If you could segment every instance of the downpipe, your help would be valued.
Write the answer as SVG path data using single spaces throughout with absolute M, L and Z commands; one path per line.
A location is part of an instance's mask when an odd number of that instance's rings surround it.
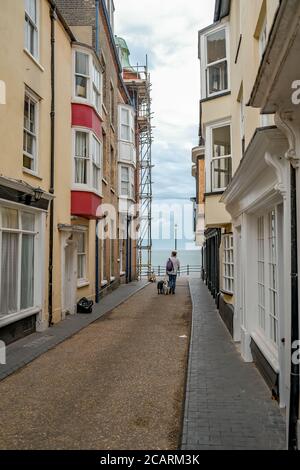
M 298 448 L 297 428 L 299 413 L 299 361 L 293 361 L 293 356 L 295 352 L 294 344 L 299 344 L 299 324 L 298 301 L 298 258 L 297 235 L 297 195 L 296 174 L 296 170 L 291 164 L 290 169 L 291 194 L 290 192 L 291 202 L 291 364 L 290 387 L 289 427 L 288 432 L 288 450 L 297 450 Z

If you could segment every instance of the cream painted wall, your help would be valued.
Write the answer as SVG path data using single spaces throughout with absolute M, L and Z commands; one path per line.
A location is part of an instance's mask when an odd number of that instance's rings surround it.
M 251 92 L 256 78 L 260 63 L 259 43 L 258 38 L 264 22 L 267 17 L 267 33 L 271 29 L 274 18 L 279 4 L 279 0 L 236 0 L 232 0 L 231 5 L 231 12 L 229 20 L 231 33 L 230 38 L 231 60 L 230 68 L 231 72 L 231 97 L 232 135 L 232 145 L 233 173 L 237 168 L 242 157 L 241 132 L 241 114 L 240 99 L 242 90 L 244 104 L 245 128 L 245 149 L 252 138 L 256 128 L 261 126 L 260 114 L 259 110 L 246 106 L 250 98 Z M 238 49 L 240 35 L 242 35 L 240 43 L 239 52 Z
M 225 206 L 219 202 L 221 195 L 209 195 L 211 196 L 206 196 L 205 201 L 205 224 L 206 228 L 213 227 L 220 227 L 229 224 L 231 220 L 229 213 L 225 210 Z

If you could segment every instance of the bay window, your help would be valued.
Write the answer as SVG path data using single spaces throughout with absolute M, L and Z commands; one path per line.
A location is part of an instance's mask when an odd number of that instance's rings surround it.
M 75 54 L 75 93 L 76 97 L 85 98 L 86 100 L 88 96 L 88 92 L 89 72 L 89 55 L 82 52 L 76 51 Z
M 92 102 L 99 113 L 101 110 L 102 99 L 101 98 L 101 75 L 95 63 L 93 63 L 93 81 L 92 98 Z
M 100 65 L 98 66 L 95 59 L 92 54 L 77 50 L 75 52 L 75 98 L 93 105 L 97 112 L 101 114 L 103 95 L 103 75 L 100 71 Z
M 24 102 L 24 113 L 23 136 L 23 167 L 34 172 L 36 171 L 37 151 L 37 140 L 38 118 L 38 103 L 36 99 L 30 94 L 26 92 Z
M 38 17 L 37 0 L 25 0 L 25 48 L 33 57 L 38 58 Z
M 119 195 L 125 197 L 133 199 L 135 198 L 135 193 L 134 188 L 135 190 L 134 179 L 135 173 L 133 168 L 129 166 L 121 165 L 120 168 L 120 184 Z
M 75 168 L 74 181 L 75 185 L 84 188 L 101 192 L 102 185 L 101 181 L 102 177 L 102 145 L 93 133 L 89 131 L 75 130 L 74 139 L 75 139 L 74 152 L 74 164 Z
M 231 125 L 225 125 L 223 126 L 213 127 L 211 130 L 211 191 L 224 191 L 230 182 L 232 175 L 231 143 Z
M 202 93 L 202 98 L 205 98 L 225 92 L 229 90 L 229 80 L 228 65 L 229 61 L 228 54 L 229 45 L 228 34 L 228 28 L 225 26 L 220 27 L 219 26 L 211 31 L 200 36 L 200 53 L 202 73 L 202 80 L 203 84 Z
M 0 207 L 0 264 L 1 268 L 0 275 L 0 318 L 5 315 L 20 312 L 35 307 L 35 283 L 37 274 L 35 269 L 36 251 L 36 239 L 37 235 L 36 224 L 36 217 L 34 213 L 9 207 Z

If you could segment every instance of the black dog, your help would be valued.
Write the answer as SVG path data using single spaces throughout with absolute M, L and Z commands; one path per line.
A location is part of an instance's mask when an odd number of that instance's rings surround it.
M 157 284 L 157 288 L 158 294 L 162 294 L 164 293 L 163 290 L 164 281 L 158 281 Z

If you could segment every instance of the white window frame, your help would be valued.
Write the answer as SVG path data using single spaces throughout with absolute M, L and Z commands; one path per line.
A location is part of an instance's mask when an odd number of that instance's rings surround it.
M 200 38 L 200 49 L 201 71 L 201 93 L 202 99 L 213 97 L 216 97 L 230 91 L 231 86 L 230 83 L 230 42 L 229 27 L 228 23 L 222 23 L 222 24 L 204 31 Z M 215 62 L 208 64 L 207 53 L 207 37 L 223 29 L 225 30 L 226 52 L 226 57 Z M 209 92 L 208 74 L 207 72 L 209 67 L 211 67 L 225 61 L 227 62 L 227 88 L 216 92 L 210 93 Z
M 278 231 L 277 227 L 278 217 L 277 208 L 274 208 L 257 218 L 257 254 L 258 272 L 257 276 L 258 314 L 257 322 L 259 332 L 267 341 L 271 348 L 278 351 L 279 345 L 279 295 L 278 288 L 279 284 L 278 273 L 278 265 L 279 261 L 278 254 Z M 273 213 L 274 219 L 274 231 L 270 231 L 270 217 Z M 272 243 L 273 253 L 271 257 L 271 247 L 270 243 Z M 274 303 L 270 300 L 272 295 Z
M 135 113 L 132 107 L 127 105 L 119 105 L 119 140 L 125 142 L 130 143 L 134 145 L 135 143 Z M 125 127 L 128 129 L 129 139 L 126 139 L 122 137 L 122 128 Z M 128 123 L 124 123 L 122 118 L 123 114 L 123 112 L 126 112 L 128 116 Z
M 123 164 L 119 165 L 119 196 L 123 198 L 135 200 L 135 171 L 133 167 L 129 165 L 128 165 Z M 128 185 L 128 189 L 127 194 L 124 194 L 122 190 L 122 183 L 125 183 L 125 181 L 126 180 L 122 180 L 122 169 L 124 169 L 125 167 L 128 171 L 128 181 L 126 181 Z
M 86 284 L 88 281 L 88 231 L 86 230 L 87 231 L 82 231 L 77 234 L 78 238 L 82 236 L 83 236 L 84 251 L 82 252 L 79 251 L 79 244 L 78 242 L 77 253 L 77 286 L 81 286 L 82 284 Z M 83 276 L 80 277 L 78 268 L 79 264 L 79 257 L 83 257 Z
M 26 8 L 27 0 L 24 0 L 24 15 L 25 13 L 24 22 L 24 48 L 28 53 L 31 56 L 38 61 L 39 59 L 39 33 L 40 13 L 40 9 L 39 0 L 35 0 L 36 21 L 32 18 L 29 12 Z M 33 52 L 30 50 L 28 40 L 28 28 L 27 23 L 31 23 L 30 24 L 34 31 L 34 48 Z
M 73 128 L 73 153 L 72 151 L 73 159 L 72 157 L 73 165 L 73 190 L 82 190 L 92 192 L 98 194 L 100 197 L 102 194 L 102 189 L 103 167 L 103 144 L 95 134 L 91 131 L 85 128 L 75 127 L 77 128 Z M 76 183 L 76 154 L 76 137 L 77 131 L 88 135 L 88 146 L 87 169 L 87 183 Z M 100 171 L 99 175 L 99 187 L 94 189 L 93 184 L 93 171 L 95 163 L 93 157 L 93 140 L 97 141 L 100 146 L 100 166 L 97 165 L 97 167 Z
M 205 156 L 207 164 L 205 165 L 206 173 L 206 193 L 217 193 L 223 191 L 225 191 L 226 187 L 222 188 L 213 188 L 212 173 L 212 165 L 213 161 L 220 159 L 229 158 L 231 159 L 231 166 L 232 164 L 232 127 L 231 120 L 224 120 L 212 124 L 206 127 L 206 143 L 207 141 L 206 150 L 206 154 Z M 230 128 L 230 136 L 231 154 L 226 156 L 218 157 L 213 157 L 213 130 L 218 128 L 227 127 L 228 125 Z
M 2 200 L 0 200 L 0 291 L 1 289 L 1 277 L 2 237 L 3 232 L 8 233 L 16 233 L 19 237 L 18 244 L 19 248 L 18 271 L 18 284 L 17 301 L 18 307 L 17 311 L 5 314 L 0 314 L 0 327 L 10 323 L 11 323 L 40 312 L 42 308 L 43 268 L 44 270 L 44 249 L 45 235 L 44 224 L 45 216 L 43 211 L 27 206 Z M 27 234 L 34 235 L 34 263 L 33 306 L 25 309 L 21 310 L 21 272 L 22 250 L 22 234 Z M 18 229 L 12 228 L 10 229 L 2 227 L 2 208 L 12 209 L 18 211 Z M 34 225 L 34 231 L 21 228 L 22 216 L 24 212 L 32 214 L 35 218 Z
M 227 234 L 223 236 L 223 277 L 223 291 L 232 295 L 234 294 L 234 243 L 233 234 Z
M 73 51 L 73 101 L 76 102 L 91 105 L 102 119 L 103 95 L 103 72 L 101 71 L 101 67 L 97 62 L 96 58 L 93 54 L 82 47 L 76 47 Z M 76 73 L 76 53 L 80 53 L 85 54 L 88 58 L 88 75 Z M 81 76 L 87 78 L 87 95 L 85 99 L 85 97 L 77 96 L 76 91 L 76 76 Z M 95 76 L 95 69 L 99 75 L 99 84 L 96 83 Z M 94 101 L 95 93 L 99 98 L 99 105 Z
M 39 134 L 39 99 L 31 91 L 26 88 L 24 96 L 24 105 L 27 97 L 29 100 L 29 104 L 32 103 L 34 104 L 35 112 L 35 132 L 30 131 L 30 129 L 26 129 L 24 123 L 24 110 L 23 113 L 23 149 L 22 166 L 24 171 L 36 175 L 38 172 L 38 152 L 39 138 L 38 140 Z M 29 134 L 33 137 L 35 144 L 35 148 L 33 155 L 24 150 L 24 133 Z M 33 161 L 33 168 L 31 169 L 24 166 L 23 156 L 27 157 Z

